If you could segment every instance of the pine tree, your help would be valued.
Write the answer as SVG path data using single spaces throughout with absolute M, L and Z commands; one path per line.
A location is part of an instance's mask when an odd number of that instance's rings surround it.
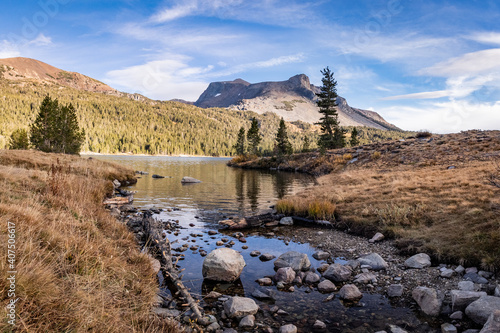
M 247 133 L 247 137 L 249 145 L 249 151 L 254 154 L 258 154 L 258 147 L 262 139 L 259 133 L 259 126 L 258 122 L 256 118 L 253 118 L 252 121 L 251 126 Z
M 317 106 L 319 107 L 319 112 L 323 115 L 317 124 L 321 126 L 322 133 L 319 138 L 318 145 L 322 151 L 329 149 L 341 148 L 345 146 L 345 135 L 346 131 L 340 127 L 338 119 L 337 105 L 336 100 L 338 96 L 336 92 L 336 87 L 337 83 L 333 76 L 333 74 L 328 67 L 321 71 L 323 75 L 322 82 L 322 86 L 319 93 L 315 94 L 318 96 Z
M 359 141 L 358 136 L 358 132 L 356 128 L 357 127 L 353 127 L 352 132 L 351 130 L 351 134 L 350 143 L 351 147 L 358 146 L 360 142 Z
M 42 102 L 39 113 L 35 121 L 30 127 L 30 141 L 35 148 L 45 152 L 51 152 L 73 154 L 78 154 L 85 137 L 84 129 L 80 131 L 76 115 L 76 111 L 72 104 L 60 107 L 57 99 L 53 100 L 47 95 Z
M 286 126 L 285 122 L 283 118 L 281 118 L 278 130 L 276 136 L 276 148 L 278 155 L 291 154 L 293 153 L 292 145 L 289 141 L 287 133 Z
M 9 149 L 28 149 L 29 147 L 29 141 L 27 131 L 24 129 L 17 129 L 10 135 Z
M 310 141 L 308 136 L 305 136 L 303 140 L 303 143 L 302 152 L 308 152 L 310 149 Z
M 244 127 L 241 127 L 239 131 L 236 144 L 234 146 L 235 151 L 236 149 L 236 154 L 239 155 L 244 155 L 245 153 L 245 131 Z

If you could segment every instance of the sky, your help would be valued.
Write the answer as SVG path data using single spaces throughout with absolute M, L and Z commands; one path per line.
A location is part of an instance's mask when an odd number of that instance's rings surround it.
M 409 0 L 314 0 L 170 0 L 166 1 L 106 0 L 4 0 L 0 5 L 0 58 L 23 56 L 36 59 L 68 71 L 75 71 L 100 80 L 121 91 L 142 94 L 152 99 L 167 100 L 176 98 L 195 101 L 211 82 L 241 78 L 249 82 L 282 81 L 297 74 L 307 74 L 314 85 L 321 85 L 321 70 L 328 66 L 334 72 L 339 96 L 345 97 L 351 106 L 376 111 L 388 121 L 406 130 L 427 130 L 437 133 L 448 133 L 471 129 L 500 129 L 500 2 L 496 0 L 413 1 Z

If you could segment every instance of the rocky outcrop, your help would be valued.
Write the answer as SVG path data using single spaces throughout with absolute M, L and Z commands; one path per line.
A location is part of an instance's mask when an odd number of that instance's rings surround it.
M 196 106 L 205 108 L 216 107 L 221 107 L 239 110 L 250 110 L 258 113 L 273 112 L 287 121 L 294 121 L 299 120 L 311 123 L 317 122 L 320 117 L 316 103 L 317 95 L 319 88 L 311 84 L 308 77 L 302 73 L 292 77 L 285 81 L 275 82 L 263 82 L 252 84 L 241 79 L 237 79 L 233 81 L 215 82 L 210 83 L 206 90 L 202 93 L 195 103 Z M 338 96 L 337 100 L 340 125 L 347 126 L 364 126 L 376 128 L 397 130 L 398 128 L 387 122 L 376 112 L 354 108 L 350 107 L 344 98 Z
M 237 280 L 246 264 L 242 255 L 233 249 L 225 248 L 220 248 L 214 250 L 208 254 L 203 263 L 202 272 L 204 278 L 210 280 L 231 282 Z

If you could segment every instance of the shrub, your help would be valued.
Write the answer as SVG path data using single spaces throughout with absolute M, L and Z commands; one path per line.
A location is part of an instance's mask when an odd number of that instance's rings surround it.
M 381 153 L 377 151 L 373 153 L 372 152 L 371 159 L 375 160 L 380 158 L 381 157 Z
M 430 131 L 424 130 L 422 130 L 418 132 L 417 131 L 416 138 L 427 138 L 432 137 L 432 133 Z
M 27 131 L 24 129 L 17 129 L 10 135 L 9 149 L 28 149 L 29 147 L 29 141 Z

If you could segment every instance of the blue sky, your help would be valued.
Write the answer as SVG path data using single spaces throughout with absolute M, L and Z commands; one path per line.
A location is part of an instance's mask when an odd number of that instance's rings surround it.
M 455 132 L 468 129 L 500 129 L 500 5 L 498 1 L 478 0 L 461 1 L 359 0 L 348 1 L 248 0 L 123 1 L 105 0 L 43 0 L 37 1 L 10 0 L 2 2 L 0 17 L 0 58 L 20 56 L 38 59 L 65 70 L 76 71 L 100 80 L 122 91 L 141 93 L 151 98 L 166 100 L 176 98 L 196 100 L 210 82 L 241 78 L 250 82 L 281 81 L 300 73 L 308 74 L 313 84 L 321 85 L 320 70 L 327 66 L 335 72 L 339 95 L 345 97 L 351 106 L 377 111 L 386 119 L 404 129 L 413 130 L 425 129 L 440 133 Z

